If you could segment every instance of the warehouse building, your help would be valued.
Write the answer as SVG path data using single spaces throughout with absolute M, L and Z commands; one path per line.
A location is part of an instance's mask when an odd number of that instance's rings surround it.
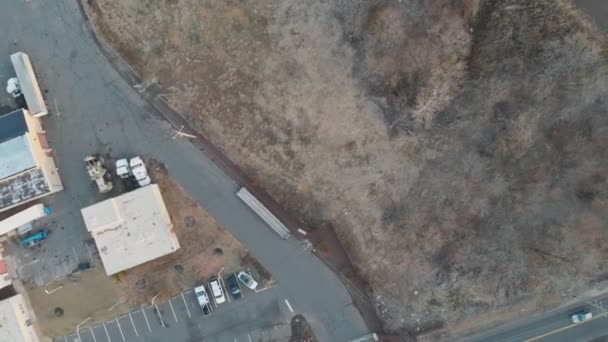
M 45 132 L 42 127 L 39 119 L 31 116 L 27 110 L 22 109 L 0 116 L 0 212 L 54 193 L 63 190 L 62 184 L 53 159 L 52 152 L 46 140 Z
M 107 274 L 112 275 L 176 251 L 180 246 L 158 185 L 152 184 L 84 208 L 81 211 L 86 226 L 95 241 Z

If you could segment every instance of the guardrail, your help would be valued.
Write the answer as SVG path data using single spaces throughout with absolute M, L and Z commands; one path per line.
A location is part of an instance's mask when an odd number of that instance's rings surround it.
M 237 193 L 237 197 L 238 197 L 246 204 L 261 218 L 277 233 L 284 239 L 288 239 L 290 235 L 289 229 L 273 214 L 254 196 L 243 186 Z

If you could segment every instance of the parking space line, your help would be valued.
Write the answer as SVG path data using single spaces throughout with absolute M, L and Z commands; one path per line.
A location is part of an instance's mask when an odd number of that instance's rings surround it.
M 171 298 L 169 300 L 170 307 L 172 311 L 175 321 L 178 322 L 178 320 L 173 307 L 172 305 Z
M 94 342 L 97 342 L 96 338 L 93 331 L 91 327 L 89 327 L 89 329 L 93 338 Z
M 182 298 L 188 314 L 188 317 L 191 318 L 191 315 L 187 304 L 184 296 L 184 294 L 182 291 L 181 296 Z
M 131 321 L 134 331 L 136 335 L 137 338 L 139 335 L 135 325 L 132 317 L 131 312 L 129 312 L 129 317 Z
M 123 342 L 127 340 L 125 338 L 123 332 L 121 328 L 121 326 L 119 322 L 118 317 L 116 317 L 115 320 L 117 324 L 121 335 L 123 340 Z
M 158 308 L 157 304 L 154 304 L 157 315 L 158 315 L 161 322 L 161 325 L 164 327 L 166 327 L 160 311 Z
M 109 342 L 111 342 L 112 341 L 109 335 L 108 331 L 106 327 L 105 322 L 102 322 L 107 338 Z
M 149 322 L 145 313 L 145 310 L 142 304 L 142 311 L 147 325 L 149 329 L 149 332 L 151 332 L 151 328 Z
M 64 335 L 64 338 L 65 342 L 69 342 L 66 335 L 65 337 Z
M 287 299 L 285 299 L 285 303 L 288 308 L 292 314 L 293 312 L 294 314 L 294 311 L 291 305 Z

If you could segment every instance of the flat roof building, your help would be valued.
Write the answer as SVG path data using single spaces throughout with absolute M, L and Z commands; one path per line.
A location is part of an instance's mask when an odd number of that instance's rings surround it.
M 4 115 L 0 116 L 0 212 L 62 190 L 63 188 L 52 155 L 52 151 L 49 147 L 39 119 L 32 116 L 24 108 Z
M 40 341 L 39 336 L 34 326 L 32 318 L 23 296 L 21 294 L 17 294 L 1 301 L 0 302 L 0 342 L 36 342 Z
M 92 205 L 81 210 L 87 229 L 91 234 L 95 241 L 107 274 L 112 275 L 176 251 L 180 246 L 158 185 L 152 184 Z

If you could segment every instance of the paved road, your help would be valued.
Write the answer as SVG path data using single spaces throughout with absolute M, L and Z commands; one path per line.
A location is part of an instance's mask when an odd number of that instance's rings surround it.
M 588 301 L 571 305 L 553 310 L 546 313 L 530 317 L 526 317 L 519 321 L 504 325 L 497 328 L 474 335 L 460 340 L 462 342 L 483 342 L 487 341 L 498 342 L 518 342 L 530 340 L 548 342 L 561 342 L 590 341 L 598 337 L 608 335 L 608 326 L 606 323 L 608 312 L 608 296 L 602 296 Z M 597 318 L 587 322 L 575 325 L 571 322 L 570 315 L 582 309 L 590 310 Z
M 49 143 L 55 150 L 56 161 L 66 190 L 58 195 L 62 197 L 67 206 L 54 209 L 72 217 L 74 243 L 81 244 L 86 235 L 77 209 L 91 202 L 90 185 L 82 166 L 82 158 L 92 152 L 110 152 L 115 155 L 139 154 L 157 159 L 166 164 L 170 172 L 213 217 L 248 247 L 259 260 L 274 274 L 278 285 L 276 289 L 282 297 L 289 299 L 297 313 L 303 313 L 311 323 L 321 341 L 337 342 L 344 341 L 368 333 L 367 328 L 346 290 L 337 277 L 312 256 L 304 253 L 294 253 L 299 247 L 295 241 L 283 241 L 276 236 L 244 205 L 235 197 L 237 186 L 223 173 L 188 142 L 181 140 L 172 140 L 173 129 L 157 116 L 119 76 L 100 52 L 87 31 L 75 0 L 14 0 L 0 2 L 0 29 L 5 39 L 0 45 L 0 56 L 5 56 L 6 63 L 0 63 L 0 76 L 4 79 L 11 74 L 8 65 L 8 54 L 20 50 L 30 54 L 50 108 L 53 112 L 44 122 L 47 131 Z

